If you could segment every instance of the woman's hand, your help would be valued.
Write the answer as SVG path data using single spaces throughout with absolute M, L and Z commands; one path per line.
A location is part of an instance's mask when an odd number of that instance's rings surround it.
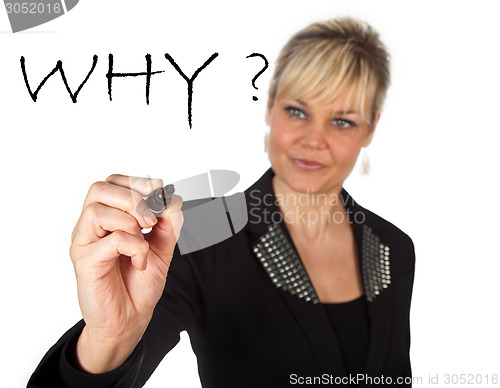
M 86 198 L 80 218 L 73 231 L 70 255 L 75 269 L 80 307 L 86 324 L 77 344 L 77 360 L 81 369 L 90 373 L 104 373 L 121 365 L 131 353 L 141 338 L 151 318 L 155 307 L 163 291 L 174 248 L 182 226 L 181 198 L 174 195 L 167 209 L 157 219 L 148 209 L 143 198 L 162 185 L 161 180 L 153 181 L 143 178 L 134 178 L 121 175 L 112 175 L 103 182 L 97 182 L 92 185 Z M 141 229 L 154 226 L 153 230 L 147 235 L 142 234 Z

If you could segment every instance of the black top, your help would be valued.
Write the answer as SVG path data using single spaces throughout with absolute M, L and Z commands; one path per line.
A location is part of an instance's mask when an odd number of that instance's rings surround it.
M 323 303 L 325 309 L 338 339 L 347 373 L 353 375 L 365 372 L 365 368 L 368 352 L 370 335 L 369 334 L 369 320 L 365 297 L 363 296 L 345 303 Z
M 346 377 L 351 367 L 345 344 L 344 334 L 336 336 L 324 307 L 319 302 L 298 254 L 283 229 L 283 224 L 276 215 L 279 211 L 272 188 L 273 171 L 269 170 L 258 182 L 246 191 L 248 223 L 232 237 L 208 248 L 183 255 L 177 250 L 171 263 L 164 292 L 157 305 L 150 323 L 137 347 L 126 363 L 116 370 L 103 375 L 88 376 L 74 370 L 69 361 L 74 351 L 74 344 L 85 323 L 81 321 L 66 333 L 47 353 L 30 379 L 29 388 L 88 387 L 142 387 L 165 354 L 179 342 L 179 332 L 186 330 L 197 358 L 199 375 L 204 388 L 277 388 L 298 386 L 299 378 Z M 356 221 L 353 225 L 371 333 L 364 372 L 370 377 L 392 377 L 394 386 L 402 386 L 396 379 L 411 376 L 409 353 L 410 342 L 409 313 L 414 273 L 414 248 L 411 239 L 395 226 L 360 206 L 343 190 L 341 195 L 346 207 Z M 231 196 L 226 202 L 231 212 Z M 184 213 L 186 219 L 190 216 L 188 211 Z M 361 380 L 358 386 L 365 386 Z

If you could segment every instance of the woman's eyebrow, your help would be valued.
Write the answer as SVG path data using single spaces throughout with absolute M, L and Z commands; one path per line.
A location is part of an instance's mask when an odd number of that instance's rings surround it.
M 309 107 L 307 106 L 309 105 L 305 102 L 301 100 L 297 99 L 298 100 L 292 100 L 294 101 L 298 104 L 305 108 Z
M 333 115 L 345 115 L 354 114 L 359 115 L 359 112 L 351 110 L 337 110 L 333 112 Z

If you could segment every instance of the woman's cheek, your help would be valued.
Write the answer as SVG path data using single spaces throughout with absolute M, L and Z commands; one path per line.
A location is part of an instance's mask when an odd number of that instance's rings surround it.
M 345 165 L 349 167 L 355 163 L 360 152 L 361 146 L 356 143 L 348 143 L 346 144 L 330 144 L 330 151 L 333 159 L 339 164 Z
M 270 138 L 270 151 L 273 152 L 277 152 L 284 151 L 289 147 L 288 142 L 289 144 L 289 138 L 286 132 L 281 131 L 277 130 L 278 131 L 271 131 Z

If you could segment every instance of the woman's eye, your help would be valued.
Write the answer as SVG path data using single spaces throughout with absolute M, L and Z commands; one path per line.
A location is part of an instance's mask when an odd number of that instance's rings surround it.
M 306 116 L 305 112 L 298 108 L 292 107 L 290 106 L 285 108 L 285 111 L 287 111 L 289 116 L 295 118 L 305 118 Z
M 333 122 L 336 127 L 343 129 L 346 129 L 357 126 L 351 121 L 343 119 L 334 119 Z

